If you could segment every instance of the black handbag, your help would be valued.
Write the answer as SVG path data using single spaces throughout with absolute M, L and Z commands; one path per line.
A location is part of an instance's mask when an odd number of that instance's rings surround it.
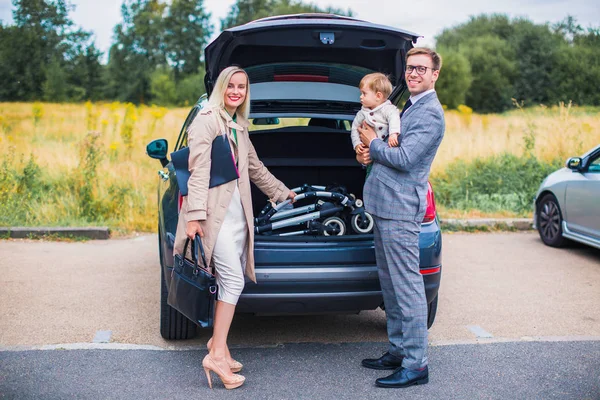
M 214 273 L 208 268 L 200 236 L 197 233 L 194 240 L 187 238 L 181 255 L 177 254 L 174 257 L 174 263 L 168 295 L 167 303 L 193 322 L 203 328 L 213 327 L 215 304 L 218 289 Z M 191 260 L 186 258 L 188 243 L 192 243 Z M 199 251 L 202 265 L 199 265 Z

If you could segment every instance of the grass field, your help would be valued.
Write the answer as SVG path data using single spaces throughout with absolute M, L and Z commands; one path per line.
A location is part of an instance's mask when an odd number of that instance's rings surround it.
M 169 109 L 116 103 L 87 104 L 0 103 L 0 225 L 36 225 L 40 226 L 63 225 L 107 225 L 120 232 L 156 230 L 156 192 L 158 161 L 149 159 L 145 153 L 145 146 L 152 138 L 168 138 L 171 150 L 189 109 L 185 108 Z M 600 143 L 600 109 L 562 105 L 554 107 L 519 108 L 501 115 L 477 115 L 464 106 L 458 111 L 446 111 L 446 134 L 432 169 L 432 177 L 443 176 L 448 166 L 456 162 L 487 158 L 505 153 L 521 156 L 528 153 L 540 160 L 550 162 L 580 154 Z M 508 216 L 516 214 L 508 210 L 497 210 L 491 213 L 473 209 L 449 209 L 440 204 L 440 214 L 446 217 L 479 216 Z
M 558 158 L 563 159 L 580 154 L 600 144 L 600 108 L 584 107 L 576 107 L 562 104 L 551 108 L 541 106 L 527 109 L 517 108 L 509 113 L 480 115 L 471 113 L 467 107 L 459 111 L 446 112 L 446 133 L 433 167 L 434 172 L 444 168 L 446 164 L 458 159 L 471 160 L 477 157 L 486 157 L 507 152 L 518 155 L 522 155 L 529 140 L 533 146 L 533 154 L 541 160 L 548 161 Z

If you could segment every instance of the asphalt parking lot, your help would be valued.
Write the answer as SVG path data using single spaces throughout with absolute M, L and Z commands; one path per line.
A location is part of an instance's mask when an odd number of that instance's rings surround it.
M 0 371 L 0 398 L 184 398 L 200 394 L 207 384 L 199 365 L 209 333 L 201 332 L 196 339 L 182 342 L 167 342 L 160 337 L 158 327 L 159 291 L 159 270 L 155 235 L 145 235 L 132 238 L 70 243 L 21 240 L 0 241 Z M 479 393 L 486 398 L 508 398 L 510 393 L 521 394 L 520 398 L 600 398 L 600 250 L 577 245 L 564 250 L 545 247 L 534 232 L 519 233 L 453 234 L 444 235 L 443 274 L 437 318 L 430 332 L 432 380 L 428 386 L 410 389 L 414 398 L 467 398 Z M 380 309 L 353 315 L 287 316 L 275 317 L 240 315 L 234 320 L 230 340 L 234 353 L 248 365 L 248 386 L 234 396 L 265 395 L 261 398 L 332 398 L 345 392 L 345 398 L 392 396 L 374 389 L 371 382 L 379 376 L 358 366 L 361 358 L 385 352 L 385 316 Z M 178 381 L 168 373 L 160 390 L 152 384 L 163 371 L 179 371 L 186 365 L 193 370 L 194 380 L 180 390 Z M 132 384 L 116 391 L 110 380 L 127 378 Z M 351 382 L 340 385 L 340 374 Z M 84 371 L 95 377 L 85 382 Z M 263 382 L 272 392 L 261 391 Z

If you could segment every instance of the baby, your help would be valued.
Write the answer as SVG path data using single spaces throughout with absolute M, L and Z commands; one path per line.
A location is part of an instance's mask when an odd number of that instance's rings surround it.
M 367 149 L 361 142 L 357 128 L 365 122 L 374 128 L 379 138 L 384 140 L 389 136 L 388 143 L 390 147 L 394 147 L 398 146 L 398 137 L 400 133 L 400 120 L 398 108 L 388 100 L 393 88 L 387 76 L 381 73 L 372 73 L 364 76 L 359 85 L 361 93 L 360 98 L 362 108 L 356 115 L 352 124 L 351 135 L 352 144 L 357 154 L 361 154 Z

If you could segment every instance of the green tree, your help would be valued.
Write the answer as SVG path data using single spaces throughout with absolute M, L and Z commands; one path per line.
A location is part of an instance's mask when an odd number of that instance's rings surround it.
M 163 67 L 156 70 L 151 76 L 151 80 L 150 84 L 153 104 L 164 106 L 188 106 L 195 103 L 202 94 L 206 92 L 203 81 L 204 69 L 201 67 L 197 73 L 188 75 L 177 83 L 174 78 L 174 70 L 166 67 Z
M 110 48 L 108 68 L 109 84 L 108 92 L 110 97 L 138 104 L 152 100 L 150 84 L 152 73 L 159 67 L 167 65 L 166 52 L 164 36 L 164 16 L 166 5 L 157 0 L 124 0 L 121 9 L 123 21 L 114 28 L 115 42 Z
M 568 43 L 573 44 L 576 38 L 584 33 L 584 29 L 577 23 L 576 19 L 572 16 L 567 16 L 566 18 L 558 23 L 554 24 L 552 28 L 555 33 L 560 35 L 566 39 Z
M 560 101 L 572 100 L 579 104 L 600 104 L 599 95 L 593 82 L 598 82 L 600 75 L 599 59 L 600 55 L 600 28 L 588 28 L 587 33 L 571 15 L 553 26 L 546 24 L 535 24 L 527 19 L 519 18 L 510 20 L 506 15 L 474 16 L 466 23 L 444 30 L 437 38 L 437 47 L 461 53 L 468 59 L 472 69 L 473 83 L 466 97 L 467 104 L 477 111 L 492 112 L 499 112 L 511 107 L 510 99 L 515 98 L 527 105 L 541 104 L 555 104 Z
M 192 75 L 187 76 L 176 84 L 176 91 L 177 105 L 183 106 L 187 106 L 195 103 L 201 95 L 205 93 L 206 91 L 203 78 L 205 74 L 204 68 L 200 67 L 197 73 Z
M 55 58 L 46 68 L 46 72 L 45 74 L 46 78 L 43 84 L 43 100 L 51 102 L 63 102 L 67 100 L 67 89 L 66 74 L 63 69 L 60 62 Z
M 514 29 L 508 16 L 501 14 L 493 14 L 491 15 L 483 15 L 470 17 L 469 21 L 450 28 L 444 29 L 441 34 L 436 37 L 436 46 L 449 49 L 456 49 L 461 46 L 467 45 L 471 41 L 483 36 L 492 36 L 497 37 L 503 40 L 508 40 L 514 35 Z
M 351 9 L 344 10 L 337 8 L 329 7 L 323 8 L 311 3 L 304 3 L 299 0 L 238 0 L 231 7 L 226 17 L 220 21 L 222 30 L 235 26 L 241 25 L 256 19 L 279 15 L 306 13 L 328 13 L 352 17 L 353 13 Z
M 82 64 L 84 73 L 81 85 L 85 92 L 85 100 L 98 100 L 102 98 L 103 89 L 105 84 L 103 77 L 104 66 L 99 62 L 102 54 L 93 43 L 87 47 L 84 54 L 80 57 L 80 64 Z
M 562 36 L 553 32 L 548 25 L 537 25 L 525 19 L 518 19 L 513 21 L 514 34 L 508 41 L 515 54 L 515 64 L 518 72 L 514 76 L 513 85 L 514 89 L 513 97 L 520 101 L 524 101 L 527 105 L 556 103 L 553 97 L 552 82 L 551 76 L 556 66 L 557 56 L 566 40 Z
M 32 31 L 22 27 L 14 26 L 2 26 L 0 30 L 0 101 L 28 101 L 41 98 L 42 92 L 41 84 L 45 81 L 45 76 L 41 70 L 46 64 L 46 60 L 40 60 L 40 54 L 34 47 L 32 54 L 22 51 L 30 43 L 36 40 L 35 35 Z M 29 62 L 30 59 L 37 60 L 42 64 L 33 69 Z
M 553 70 L 551 86 L 554 91 L 554 97 L 556 102 L 561 101 L 567 102 L 572 101 L 576 104 L 581 105 L 600 105 L 600 93 L 596 83 L 600 81 L 600 45 L 590 46 L 579 45 L 577 46 L 563 46 L 557 58 L 554 71 Z
M 574 37 L 574 45 L 587 46 L 598 49 L 600 46 L 600 27 L 593 28 L 591 27 L 587 29 L 587 33 L 583 33 Z
M 7 27 L 2 43 L 3 50 L 2 59 L 4 65 L 13 71 L 8 75 L 18 84 L 9 84 L 8 89 L 3 97 L 4 100 L 33 100 L 42 98 L 42 86 L 46 79 L 45 73 L 46 67 L 58 53 L 57 47 L 67 35 L 72 23 L 68 18 L 69 7 L 64 0 L 51 1 L 35 0 L 12 0 L 14 26 Z
M 171 72 L 166 68 L 160 68 L 152 73 L 150 86 L 152 95 L 153 103 L 160 105 L 175 105 L 177 101 L 176 86 Z
M 470 18 L 468 22 L 442 31 L 436 38 L 437 47 L 444 50 L 446 54 L 461 53 L 467 60 L 471 67 L 472 83 L 465 96 L 465 103 L 476 111 L 491 112 L 499 112 L 503 111 L 511 106 L 511 99 L 514 95 L 513 85 L 515 57 L 514 52 L 508 41 L 513 35 L 514 29 L 509 18 L 504 15 L 494 14 L 489 16 L 485 15 Z M 444 62 L 444 68 L 448 68 L 448 62 Z M 441 76 L 443 80 L 444 72 Z
M 472 40 L 468 46 L 461 47 L 461 51 L 470 62 L 473 79 L 471 87 L 466 96 L 466 104 L 478 111 L 485 112 L 501 112 L 508 109 L 513 105 L 511 99 L 515 93 L 513 83 L 516 72 L 514 51 L 504 39 L 492 36 L 483 36 Z
M 442 56 L 442 69 L 438 80 L 436 83 L 436 90 L 441 103 L 452 109 L 456 108 L 461 104 L 465 104 L 466 96 L 472 84 L 473 78 L 469 61 L 464 55 L 459 52 L 437 48 L 437 52 Z
M 175 82 L 178 82 L 187 76 L 196 74 L 201 65 L 202 52 L 207 43 L 208 39 L 212 33 L 213 28 L 210 22 L 210 13 L 205 12 L 203 4 L 203 0 L 173 0 L 168 10 L 168 16 L 164 19 L 165 29 L 165 47 L 167 51 L 167 57 L 173 68 Z
M 566 42 L 557 49 L 555 63 L 551 76 L 551 87 L 554 92 L 554 102 L 566 102 L 571 101 L 580 105 L 600 105 L 600 93 L 595 85 L 590 83 L 600 82 L 600 27 L 583 29 L 577 22 L 575 18 L 569 16 L 553 26 L 554 32 L 563 37 Z
M 69 86 L 68 94 L 68 98 L 73 101 L 92 100 L 98 100 L 103 98 L 104 83 L 103 76 L 103 71 L 104 67 L 100 62 L 101 52 L 97 50 L 93 43 L 85 47 L 80 49 L 74 54 L 64 63 L 64 67 L 67 73 Z
M 63 73 L 67 84 L 64 91 L 66 101 L 72 93 L 83 90 L 72 85 L 70 73 L 72 61 L 89 45 L 91 34 L 75 27 L 67 14 L 74 8 L 64 0 L 12 0 L 14 25 L 0 28 L 0 37 L 0 100 L 25 101 L 37 100 L 49 96 L 48 92 L 63 93 L 62 89 L 58 92 L 48 89 L 54 85 L 48 81 L 48 75 L 53 79 L 58 74 Z M 64 98 L 59 93 L 58 98 Z

